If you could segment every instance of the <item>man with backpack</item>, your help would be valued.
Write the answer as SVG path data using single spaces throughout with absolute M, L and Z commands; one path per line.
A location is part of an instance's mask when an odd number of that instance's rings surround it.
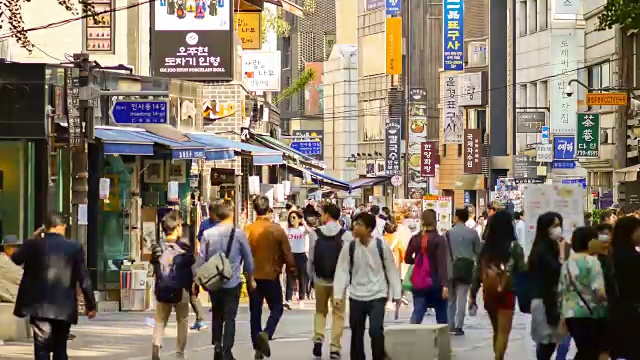
M 321 358 L 327 316 L 330 302 L 333 298 L 333 282 L 340 253 L 344 244 L 353 240 L 352 234 L 341 227 L 337 221 L 341 215 L 341 211 L 336 205 L 329 203 L 322 207 L 322 218 L 323 225 L 309 234 L 309 260 L 307 264 L 309 276 L 313 279 L 315 292 L 316 308 L 314 321 L 313 350 L 313 355 Z M 332 321 L 330 355 L 330 359 L 340 359 L 340 354 L 345 312 L 344 303 L 339 306 L 332 306 Z
M 217 226 L 205 231 L 203 235 L 196 264 L 196 283 L 209 291 L 212 302 L 212 343 L 214 347 L 214 360 L 234 360 L 232 353 L 235 338 L 236 320 L 242 286 L 241 269 L 249 279 L 250 284 L 253 280 L 250 276 L 254 270 L 252 256 L 248 241 L 244 233 L 234 227 L 233 210 L 228 201 L 213 204 L 211 210 L 219 222 Z
M 387 299 L 392 299 L 398 307 L 401 303 L 401 284 L 398 270 L 395 265 L 393 254 L 382 238 L 371 236 L 376 226 L 376 218 L 373 214 L 361 213 L 354 218 L 353 227 L 353 233 L 357 241 L 352 241 L 344 245 L 340 253 L 334 279 L 334 307 L 344 306 L 346 289 L 349 288 L 351 341 L 350 360 L 365 360 L 364 337 L 366 321 L 369 317 L 369 333 L 371 340 L 373 360 L 384 360 L 386 356 L 384 340 L 384 321 Z
M 165 328 L 171 312 L 175 308 L 177 324 L 177 343 L 176 358 L 184 359 L 187 342 L 188 328 L 189 302 L 191 286 L 193 279 L 192 267 L 195 261 L 193 253 L 188 248 L 188 244 L 181 243 L 182 231 L 182 221 L 179 211 L 173 210 L 163 217 L 161 224 L 165 237 L 165 245 L 154 244 L 152 248 L 152 257 L 151 261 L 155 271 L 155 296 L 157 301 L 156 308 L 155 324 L 153 332 L 152 360 L 159 360 Z

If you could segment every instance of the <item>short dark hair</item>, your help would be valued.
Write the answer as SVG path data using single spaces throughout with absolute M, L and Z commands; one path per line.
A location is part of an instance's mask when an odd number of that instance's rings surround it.
M 256 197 L 253 201 L 253 208 L 256 213 L 258 216 L 262 216 L 267 215 L 270 207 L 270 203 L 268 198 L 263 195 L 261 195 Z
M 578 228 L 574 231 L 572 236 L 571 243 L 572 249 L 576 252 L 584 252 L 588 251 L 589 245 L 590 242 L 598 237 L 598 232 L 592 227 L 588 226 L 584 226 Z
M 51 229 L 55 228 L 59 226 L 65 226 L 68 224 L 67 223 L 64 216 L 60 213 L 56 212 L 52 212 L 47 215 L 47 216 L 45 220 L 45 229 Z
M 460 221 L 464 222 L 468 221 L 469 217 L 469 210 L 466 208 L 460 208 L 455 210 L 455 215 Z
M 380 214 L 380 207 L 376 205 L 372 205 L 370 209 L 371 214 L 375 215 L 376 216 Z
M 219 221 L 223 221 L 229 218 L 233 213 L 233 209 L 231 205 L 231 200 L 219 200 L 212 204 L 211 207 L 210 214 L 213 214 Z
M 489 204 L 491 205 L 488 205 L 487 209 L 489 210 L 487 211 L 497 211 L 497 209 L 493 204 Z
M 341 215 L 341 211 L 338 206 L 332 203 L 327 203 L 322 206 L 322 212 L 327 215 L 332 219 L 337 221 L 340 217 Z
M 293 208 L 293 204 L 289 203 L 286 203 L 285 205 L 285 209 L 288 211 L 292 209 Z
M 372 232 L 375 229 L 376 225 L 376 217 L 374 214 L 365 212 L 359 212 L 354 218 L 352 223 L 359 222 Z
M 598 224 L 595 228 L 598 233 L 605 231 L 613 232 L 613 226 L 609 224 L 603 223 L 602 224 Z
M 602 222 L 604 222 L 609 219 L 609 218 L 615 214 L 616 213 L 612 210 L 608 209 L 608 210 L 603 211 L 601 215 L 600 220 Z
M 161 224 L 164 234 L 167 235 L 172 234 L 178 227 L 182 225 L 182 219 L 179 211 L 175 210 L 172 210 L 162 218 Z
M 391 215 L 391 211 L 389 207 L 386 206 L 382 208 L 382 212 L 386 214 L 388 216 L 390 216 Z

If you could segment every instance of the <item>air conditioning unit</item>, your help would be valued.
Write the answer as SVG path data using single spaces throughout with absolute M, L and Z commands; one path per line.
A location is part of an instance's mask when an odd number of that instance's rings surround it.
M 467 50 L 467 58 L 468 64 L 466 65 L 472 67 L 475 66 L 487 66 L 487 45 L 485 41 L 474 41 L 468 43 Z

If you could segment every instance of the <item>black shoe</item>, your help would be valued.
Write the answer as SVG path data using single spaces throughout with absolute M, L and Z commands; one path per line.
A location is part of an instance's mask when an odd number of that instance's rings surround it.
M 267 358 L 271 356 L 271 353 L 269 341 L 270 340 L 268 334 L 265 332 L 259 332 L 261 333 L 257 334 L 256 341 L 256 350 L 262 355 Z
M 225 360 L 223 354 L 222 349 L 218 348 L 215 348 L 214 351 L 214 360 Z
M 254 360 L 260 360 L 264 359 L 264 355 L 259 351 L 257 350 L 255 351 Z
M 324 345 L 320 342 L 315 342 L 317 343 L 314 343 L 312 354 L 316 357 L 318 358 L 322 357 L 322 345 Z
M 330 359 L 340 359 L 341 357 L 341 355 L 339 351 L 332 351 L 330 354 Z
M 455 329 L 453 334 L 456 336 L 461 336 L 465 335 L 465 332 L 461 329 L 463 328 L 457 328 Z

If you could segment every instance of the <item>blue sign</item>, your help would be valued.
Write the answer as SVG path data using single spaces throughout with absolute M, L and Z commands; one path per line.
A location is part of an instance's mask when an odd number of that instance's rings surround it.
M 109 113 L 112 121 L 117 124 L 168 124 L 169 110 L 168 100 L 117 100 L 111 108 Z
M 401 5 L 400 0 L 386 0 L 386 15 L 388 16 L 392 16 L 400 14 L 401 9 Z
M 568 161 L 558 160 L 553 160 L 552 165 L 552 169 L 575 169 L 576 167 L 576 162 L 572 160 Z
M 576 152 L 575 149 L 575 136 L 554 136 L 554 155 L 553 160 L 571 160 L 575 159 Z
M 322 141 L 293 141 L 290 145 L 292 149 L 293 149 L 303 154 L 311 157 L 322 154 Z
M 580 178 L 578 179 L 565 179 L 561 180 L 562 184 L 581 184 L 584 189 L 587 187 L 586 180 L 585 178 Z
M 544 140 L 543 143 L 549 140 L 549 134 L 550 134 L 549 130 L 549 126 L 542 126 L 541 131 L 541 139 Z
M 172 151 L 172 157 L 174 160 L 187 159 L 194 159 L 205 158 L 205 150 L 203 149 L 175 149 L 173 150 Z
M 463 39 L 464 29 L 464 23 L 463 0 L 444 0 L 443 9 L 444 9 L 443 42 L 443 65 L 444 71 L 463 71 L 464 67 L 464 43 Z

